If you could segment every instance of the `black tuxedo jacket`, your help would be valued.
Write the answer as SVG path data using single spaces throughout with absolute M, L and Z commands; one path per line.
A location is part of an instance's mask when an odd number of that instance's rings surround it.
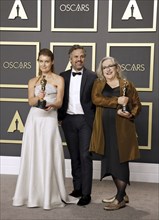
M 88 70 L 85 68 L 84 68 L 82 76 L 81 86 L 80 93 L 80 99 L 84 114 L 89 125 L 92 127 L 94 118 L 95 110 L 95 106 L 92 102 L 91 95 L 93 84 L 97 76 L 96 77 L 96 73 L 90 70 Z M 58 120 L 61 121 L 65 118 L 68 106 L 69 93 L 69 89 L 71 73 L 71 68 L 70 70 L 60 73 L 60 75 L 64 78 L 65 84 L 64 97 L 62 106 L 58 111 Z

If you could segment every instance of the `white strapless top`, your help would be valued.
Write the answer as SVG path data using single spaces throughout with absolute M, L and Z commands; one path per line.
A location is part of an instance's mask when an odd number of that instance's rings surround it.
M 46 104 L 46 105 L 50 105 L 50 104 L 54 103 L 55 100 L 57 95 L 57 88 L 50 84 L 46 84 L 45 90 L 46 96 L 45 94 L 44 101 L 45 99 L 47 103 Z M 35 95 L 36 97 L 41 90 L 41 85 L 37 85 L 35 88 Z

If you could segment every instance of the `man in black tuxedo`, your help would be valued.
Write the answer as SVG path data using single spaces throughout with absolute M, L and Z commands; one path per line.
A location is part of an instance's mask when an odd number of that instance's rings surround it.
M 95 107 L 92 103 L 91 98 L 91 93 L 93 84 L 96 77 L 96 73 L 89 70 L 84 67 L 84 63 L 86 55 L 85 49 L 79 45 L 73 45 L 69 51 L 69 57 L 72 67 L 71 69 L 60 74 L 64 78 L 65 84 L 65 89 L 63 103 L 62 107 L 58 110 L 58 118 L 61 123 L 64 133 L 69 151 L 71 160 L 72 171 L 73 181 L 73 185 L 74 189 L 70 195 L 76 197 L 81 197 L 77 204 L 81 206 L 89 204 L 91 200 L 92 176 L 92 160 L 91 155 L 89 151 L 89 147 L 92 130 L 93 123 L 95 111 Z

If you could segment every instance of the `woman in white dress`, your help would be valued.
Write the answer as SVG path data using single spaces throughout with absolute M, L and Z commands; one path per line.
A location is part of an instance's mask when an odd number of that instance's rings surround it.
M 68 195 L 67 195 L 64 181 L 65 177 L 64 156 L 61 137 L 59 132 L 57 116 L 57 109 L 61 107 L 63 99 L 64 89 L 64 82 L 62 77 L 54 73 L 54 55 L 50 50 L 43 48 L 45 49 L 40 50 L 38 58 L 39 66 L 39 76 L 31 79 L 28 84 L 28 98 L 31 108 L 28 115 L 25 126 L 22 143 L 21 162 L 20 169 L 15 192 L 13 199 L 13 206 L 20 206 L 27 205 L 27 207 L 43 207 L 43 209 L 51 209 L 57 207 L 64 207 L 66 203 L 77 203 L 78 200 Z

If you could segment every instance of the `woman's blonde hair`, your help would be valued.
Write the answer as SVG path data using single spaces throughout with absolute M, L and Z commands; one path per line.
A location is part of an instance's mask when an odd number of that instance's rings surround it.
M 113 63 L 114 64 L 116 65 L 117 71 L 117 76 L 120 80 L 120 78 L 124 78 L 123 74 L 122 73 L 121 67 L 118 61 L 113 57 L 109 57 L 111 56 L 102 58 L 101 62 L 100 60 L 96 73 L 97 71 L 97 75 L 100 80 L 106 79 L 105 78 L 103 74 L 103 62 L 107 60 L 111 60 Z

